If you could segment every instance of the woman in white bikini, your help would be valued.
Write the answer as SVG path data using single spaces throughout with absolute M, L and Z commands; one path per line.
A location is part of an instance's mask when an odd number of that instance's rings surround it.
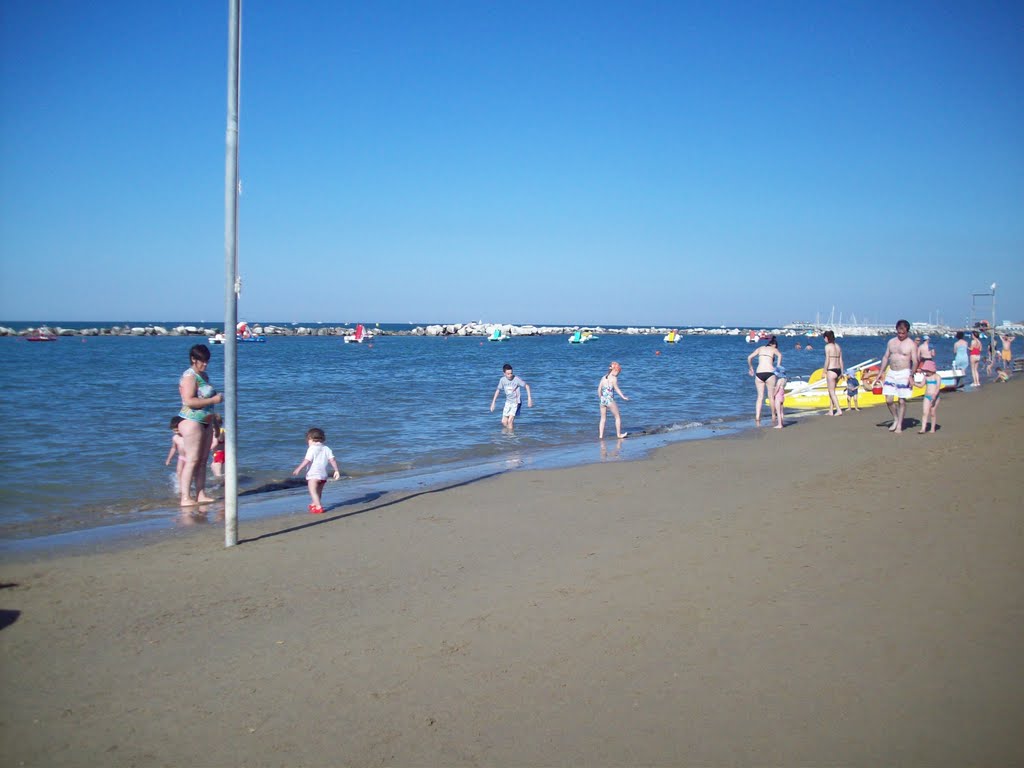
M 771 410 L 772 421 L 775 421 L 775 405 L 774 400 L 776 379 L 775 374 L 775 369 L 782 361 L 782 355 L 778 348 L 776 335 L 772 335 L 764 345 L 757 348 L 748 357 L 749 375 L 755 377 L 755 383 L 757 394 L 755 409 L 755 422 L 760 426 L 762 407 L 766 392 Z M 756 372 L 753 360 L 757 359 Z

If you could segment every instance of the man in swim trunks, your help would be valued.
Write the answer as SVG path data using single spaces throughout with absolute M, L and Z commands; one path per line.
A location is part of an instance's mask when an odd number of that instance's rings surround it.
M 1000 337 L 1002 343 L 1001 356 L 1001 369 L 1009 375 L 1012 371 L 1012 362 L 1013 358 L 1012 353 L 1012 343 L 1015 337 L 1011 334 L 1001 334 Z
M 529 385 L 523 380 L 514 374 L 512 366 L 507 363 L 503 366 L 503 377 L 499 380 L 490 408 L 493 413 L 499 394 L 504 391 L 506 400 L 502 416 L 502 425 L 511 430 L 513 427 L 515 418 L 521 408 L 521 395 L 520 388 L 526 388 L 528 399 L 528 407 L 532 407 L 532 395 Z
M 896 325 L 896 336 L 887 343 L 886 350 L 880 364 L 880 374 L 884 376 L 882 390 L 887 406 L 894 420 L 888 431 L 895 433 L 901 433 L 906 407 L 906 401 L 912 394 L 911 374 L 918 366 L 918 347 L 909 336 L 910 323 L 902 318 Z

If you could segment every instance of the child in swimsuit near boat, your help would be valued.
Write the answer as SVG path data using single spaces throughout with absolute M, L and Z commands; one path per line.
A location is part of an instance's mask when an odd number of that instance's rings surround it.
M 924 434 L 926 431 L 935 432 L 940 394 L 942 384 L 941 379 L 937 372 L 934 360 L 927 360 L 920 365 L 920 370 L 925 376 L 925 391 L 922 402 L 923 407 L 920 434 Z M 931 422 L 930 430 L 927 430 L 929 418 Z
M 780 365 L 775 368 L 776 386 L 774 395 L 775 413 L 777 417 L 777 422 L 773 428 L 782 429 L 784 424 L 784 408 L 786 376 L 785 368 Z
M 165 466 L 169 465 L 176 452 L 178 457 L 176 471 L 176 493 L 180 493 L 181 479 L 182 471 L 186 462 L 185 447 L 185 442 L 178 429 L 179 425 L 184 419 L 179 416 L 175 416 L 170 421 L 170 428 L 172 432 L 172 440 L 171 447 L 165 462 Z
M 307 431 L 306 436 L 308 448 L 304 460 L 293 470 L 293 475 L 298 475 L 305 467 L 309 467 L 306 477 L 311 502 L 308 506 L 309 512 L 313 514 L 323 514 L 324 510 L 322 506 L 321 495 L 327 480 L 327 467 L 329 462 L 334 471 L 333 480 L 340 480 L 340 471 L 332 450 L 324 444 L 325 438 L 324 432 L 318 428 L 312 428 Z
M 846 398 L 847 408 L 859 411 L 858 397 L 859 393 L 860 383 L 857 377 L 852 373 L 848 373 L 846 383 Z

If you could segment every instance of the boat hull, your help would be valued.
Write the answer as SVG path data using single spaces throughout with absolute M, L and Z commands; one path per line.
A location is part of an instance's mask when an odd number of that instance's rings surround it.
M 807 384 L 789 390 L 784 400 L 784 408 L 798 410 L 825 410 L 830 408 L 831 404 L 827 388 L 823 378 L 824 370 L 819 368 L 809 376 Z M 857 406 L 861 408 L 885 405 L 885 396 L 863 383 L 865 376 L 872 382 L 878 374 L 878 367 L 876 361 L 866 361 L 850 369 L 855 371 L 861 383 L 857 398 Z M 846 386 L 847 376 L 839 376 L 835 389 L 840 408 L 846 408 Z M 914 383 L 910 400 L 922 397 L 925 392 L 925 386 Z M 954 371 L 942 371 L 940 375 L 950 374 Z
M 830 399 L 827 389 L 823 387 L 808 391 L 806 390 L 787 393 L 784 403 L 784 409 L 805 410 L 827 410 L 830 406 Z M 873 390 L 858 392 L 857 403 L 859 408 L 871 407 L 885 404 L 885 397 L 881 394 L 875 394 Z M 845 387 L 836 386 L 836 394 L 841 408 L 846 409 L 846 400 Z M 912 391 L 911 399 L 920 398 L 924 393 L 926 388 L 915 386 Z

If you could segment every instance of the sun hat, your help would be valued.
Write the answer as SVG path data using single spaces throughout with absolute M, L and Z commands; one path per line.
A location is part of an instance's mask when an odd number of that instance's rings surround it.
M 776 376 L 784 376 L 786 372 L 785 366 L 779 365 L 775 368 L 774 372 Z
M 920 369 L 926 372 L 933 373 L 937 371 L 936 366 L 934 360 L 926 360 L 921 364 Z
M 926 333 L 923 337 L 923 340 L 928 341 L 926 340 L 930 340 L 930 336 L 927 334 Z

